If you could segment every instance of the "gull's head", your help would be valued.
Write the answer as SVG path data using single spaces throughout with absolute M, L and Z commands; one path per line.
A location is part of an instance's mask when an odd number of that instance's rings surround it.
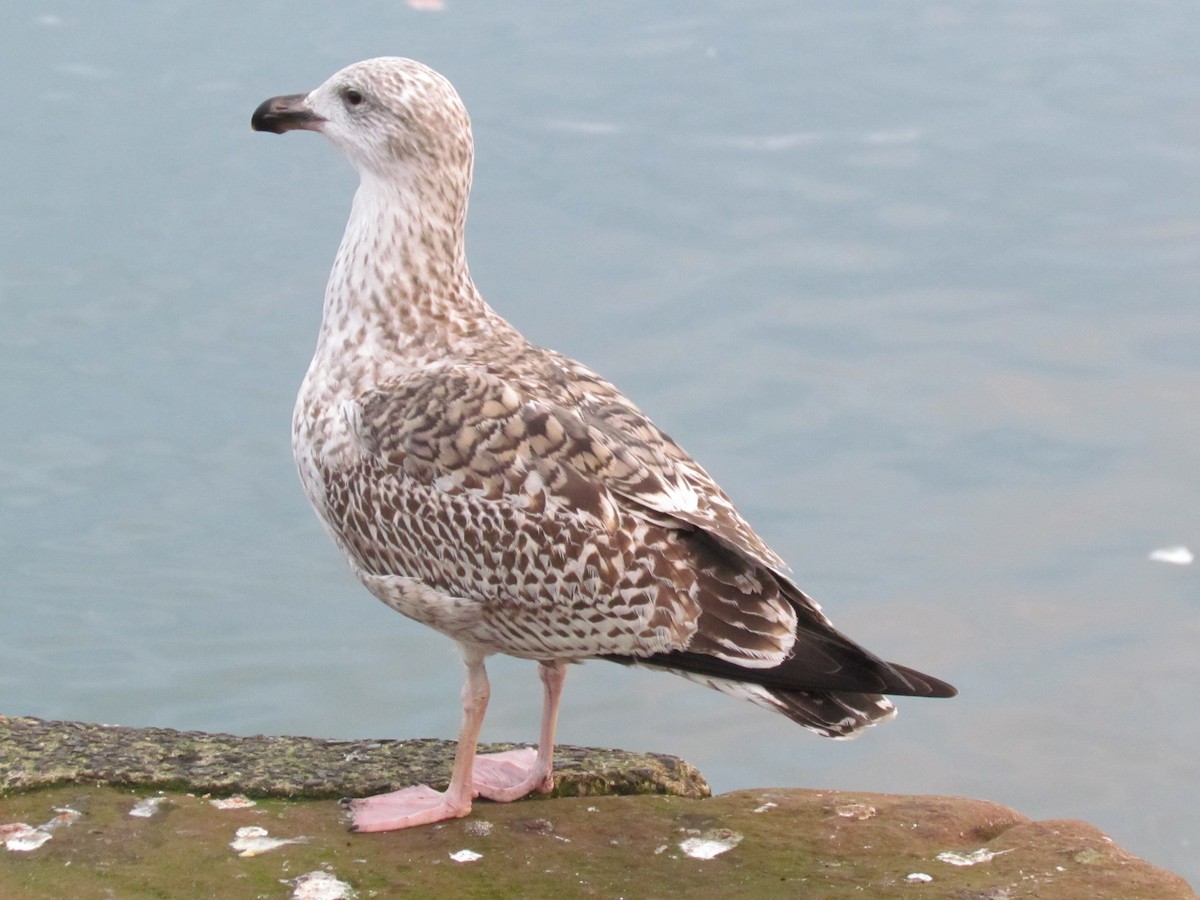
M 260 104 L 250 120 L 253 130 L 280 133 L 292 130 L 320 131 L 335 144 L 364 176 L 409 181 L 415 172 L 431 171 L 464 176 L 469 183 L 473 149 L 469 117 L 456 91 L 444 77 L 421 63 L 400 57 L 382 57 L 359 62 L 342 69 L 310 93 L 274 97 Z

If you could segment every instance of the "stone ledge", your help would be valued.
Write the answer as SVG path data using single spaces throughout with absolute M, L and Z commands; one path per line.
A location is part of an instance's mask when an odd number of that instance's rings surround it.
M 285 736 L 240 736 L 159 728 L 139 728 L 0 716 L 0 793 L 70 784 L 97 784 L 203 793 L 240 793 L 248 796 L 319 799 L 364 796 L 422 783 L 444 790 L 453 761 L 456 743 L 431 739 L 401 740 L 330 740 Z M 662 754 L 642 754 L 617 750 L 560 746 L 555 749 L 555 796 L 669 794 L 697 798 L 710 796 L 710 788 L 698 770 L 679 758 Z M 514 744 L 480 744 L 481 753 L 512 749 Z
M 249 898 L 314 896 L 306 879 L 336 879 L 346 890 L 321 897 L 444 896 L 559 898 L 570 896 L 721 897 L 911 897 L 984 900 L 1119 898 L 1123 900 L 1188 900 L 1196 896 L 1184 880 L 1125 852 L 1096 828 L 1078 821 L 1037 821 L 983 800 L 794 789 L 739 791 L 712 798 L 697 770 L 675 757 L 566 747 L 559 757 L 559 799 L 537 798 L 510 804 L 477 803 L 470 817 L 401 832 L 350 836 L 345 810 L 327 798 L 393 789 L 417 781 L 444 785 L 454 744 L 438 741 L 343 741 L 222 735 L 0 717 L 0 898 L 143 896 Z M 260 799 L 220 809 L 207 801 L 209 794 L 243 793 Z

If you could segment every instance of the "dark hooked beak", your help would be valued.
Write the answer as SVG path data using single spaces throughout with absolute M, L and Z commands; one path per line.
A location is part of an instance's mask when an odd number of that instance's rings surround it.
M 251 128 L 256 131 L 281 134 L 287 131 L 300 129 L 319 131 L 325 119 L 314 113 L 306 102 L 307 94 L 296 94 L 270 98 L 262 103 L 254 112 L 251 121 Z

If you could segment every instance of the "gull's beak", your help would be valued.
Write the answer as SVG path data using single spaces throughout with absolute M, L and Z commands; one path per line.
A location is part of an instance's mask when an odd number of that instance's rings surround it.
M 270 98 L 262 103 L 254 112 L 251 121 L 252 130 L 280 134 L 287 131 L 301 129 L 319 131 L 326 120 L 318 115 L 307 105 L 307 94 L 295 94 Z

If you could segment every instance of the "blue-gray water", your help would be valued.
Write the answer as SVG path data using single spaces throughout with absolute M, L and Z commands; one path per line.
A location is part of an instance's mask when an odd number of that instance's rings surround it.
M 849 744 L 823 741 L 768 713 L 670 677 L 589 663 L 568 680 L 560 739 L 672 752 L 696 762 L 717 788 L 792 785 L 985 796 L 1036 817 L 1084 817 L 1128 848 L 1200 882 L 1199 594 L 1196 568 L 1148 561 L 1154 547 L 1200 543 L 1197 450 L 1200 445 L 1200 19 L 1186 2 L 647 2 L 501 4 L 448 0 L 444 12 L 421 12 L 390 2 L 229 4 L 22 3 L 0 30 L 0 80 L 6 87 L 0 154 L 0 713 L 246 732 L 453 737 L 462 671 L 450 642 L 390 612 L 356 585 L 305 505 L 288 449 L 290 406 L 315 338 L 321 293 L 355 182 L 347 165 L 316 135 L 252 135 L 248 115 L 265 96 L 310 89 L 343 64 L 380 53 L 416 56 L 448 74 L 473 112 L 479 149 L 469 237 L 473 272 L 486 297 L 534 340 L 577 356 L 614 379 L 711 470 L 844 630 L 879 652 L 957 683 L 955 701 L 901 701 L 901 717 Z M 486 739 L 534 739 L 540 690 L 531 664 L 497 659 Z

